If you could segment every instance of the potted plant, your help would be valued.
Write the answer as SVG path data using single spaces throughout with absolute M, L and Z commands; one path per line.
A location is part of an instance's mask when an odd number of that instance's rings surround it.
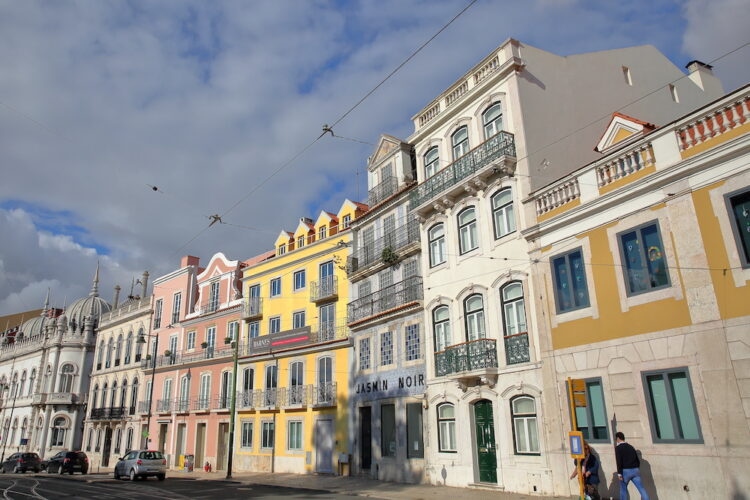
M 208 348 L 208 343 L 204 341 L 204 342 L 201 343 L 201 347 L 204 349 Z
M 151 354 L 147 354 L 145 357 L 146 360 L 150 360 L 151 358 Z
M 164 351 L 164 356 L 169 357 L 172 355 L 172 351 L 168 349 Z
M 391 247 L 385 247 L 382 252 L 381 257 L 384 263 L 391 265 L 395 263 L 398 259 L 398 256 Z
M 229 344 L 232 342 L 232 338 L 228 336 L 226 338 L 225 336 L 224 343 L 228 345 Z

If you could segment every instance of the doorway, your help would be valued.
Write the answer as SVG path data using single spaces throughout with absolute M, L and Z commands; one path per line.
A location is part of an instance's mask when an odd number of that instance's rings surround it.
M 316 459 L 316 472 L 323 473 L 333 473 L 333 420 L 317 420 L 315 424 L 315 437 Z
M 158 449 L 161 453 L 165 454 L 166 443 L 168 424 L 164 423 L 159 425 L 159 442 Z
M 229 439 L 229 423 L 220 423 L 218 433 L 218 445 L 217 447 L 218 451 L 216 469 L 219 470 L 226 470 L 227 456 L 227 446 Z
M 105 430 L 105 434 L 103 446 L 102 453 L 101 463 L 102 467 L 109 467 L 109 458 L 111 449 L 112 433 L 112 428 L 108 427 Z
M 179 466 L 180 462 L 180 457 L 184 455 L 185 451 L 185 444 L 186 424 L 178 424 L 177 430 L 177 434 L 175 446 L 175 461 Z
M 195 455 L 195 461 L 194 463 L 196 467 L 203 467 L 204 461 L 205 438 L 206 430 L 206 423 L 198 423 L 196 430 Z
M 476 439 L 477 460 L 479 472 L 479 482 L 488 483 L 497 483 L 497 469 L 496 446 L 494 432 L 494 424 L 492 404 L 489 400 L 481 400 L 474 404 L 475 429 Z
M 362 470 L 368 470 L 371 468 L 372 458 L 372 433 L 371 406 L 359 407 L 360 431 L 360 462 Z

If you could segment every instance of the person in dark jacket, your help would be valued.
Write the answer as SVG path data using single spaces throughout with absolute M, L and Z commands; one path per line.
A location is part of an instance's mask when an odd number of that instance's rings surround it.
M 627 489 L 629 482 L 633 482 L 640 494 L 642 500 L 650 500 L 648 494 L 643 486 L 640 475 L 640 461 L 634 447 L 625 442 L 625 435 L 621 432 L 616 432 L 616 439 L 617 445 L 615 451 L 618 476 L 620 481 L 620 500 L 629 500 L 629 495 Z
M 599 462 L 596 456 L 591 452 L 591 448 L 587 442 L 584 442 L 584 452 L 585 456 L 582 462 L 582 469 L 584 477 L 584 489 L 586 494 L 593 500 L 597 500 L 600 498 L 597 487 L 600 481 L 599 474 Z M 576 477 L 578 471 L 577 464 L 576 462 L 576 467 L 569 478 L 572 479 Z

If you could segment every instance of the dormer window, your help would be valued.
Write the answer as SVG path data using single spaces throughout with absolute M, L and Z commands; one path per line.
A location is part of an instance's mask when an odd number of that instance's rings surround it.
M 297 247 L 298 249 L 303 247 L 305 243 L 305 237 L 303 236 L 299 236 L 297 239 Z
M 284 255 L 286 252 L 286 245 L 284 244 L 280 245 L 279 245 L 277 253 L 277 255 Z
M 346 229 L 350 227 L 351 217 L 351 216 L 347 214 L 348 215 L 344 215 L 343 220 L 343 228 Z
M 325 239 L 327 236 L 327 227 L 324 225 L 319 228 L 319 234 L 318 239 Z
M 452 136 L 452 145 L 453 159 L 455 160 L 459 158 L 468 152 L 469 147 L 468 134 L 468 130 L 467 126 L 461 126 Z

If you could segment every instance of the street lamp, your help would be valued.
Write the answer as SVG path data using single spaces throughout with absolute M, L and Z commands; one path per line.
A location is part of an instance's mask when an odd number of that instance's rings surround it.
M 237 378 L 238 362 L 239 338 L 239 331 L 236 331 L 232 344 L 233 350 L 233 368 L 232 391 L 230 413 L 230 425 L 229 448 L 227 463 L 227 470 L 226 479 L 232 479 L 232 471 L 234 450 L 236 413 Z
M 150 433 L 150 425 L 152 414 L 153 394 L 155 382 L 156 360 L 156 354 L 158 351 L 158 346 L 159 338 L 158 334 L 154 335 L 141 333 L 137 338 L 136 343 L 141 344 L 146 344 L 147 342 L 146 338 L 156 338 L 153 353 L 151 356 L 152 367 L 151 382 L 148 404 L 148 411 L 146 435 L 144 437 L 143 435 L 144 443 L 143 449 L 149 449 L 148 445 Z M 147 362 L 149 354 L 147 351 Z M 170 324 L 167 328 L 171 328 Z

